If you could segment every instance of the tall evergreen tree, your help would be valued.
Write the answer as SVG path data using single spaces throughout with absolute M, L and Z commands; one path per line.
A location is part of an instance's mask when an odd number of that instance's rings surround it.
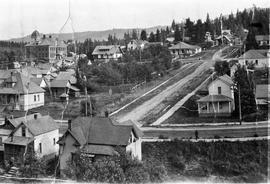
M 142 30 L 140 35 L 140 39 L 143 40 L 147 40 L 147 35 L 146 30 Z
M 250 50 L 251 49 L 257 49 L 258 47 L 257 41 L 256 41 L 255 37 L 257 30 L 256 32 L 256 28 L 251 27 L 249 30 L 246 41 L 246 51 Z
M 155 38 L 156 42 L 161 42 L 161 37 L 160 30 L 158 28 L 156 31 L 156 40 Z
M 155 41 L 155 36 L 153 32 L 151 32 L 149 38 L 149 42 L 155 42 L 156 40 Z
M 181 41 L 181 34 L 180 30 L 179 25 L 176 25 L 175 32 L 174 33 L 174 37 L 176 42 Z
M 175 31 L 176 27 L 176 24 L 174 19 L 171 25 L 171 29 Z
M 132 31 L 132 39 L 133 39 L 137 40 L 138 38 L 137 32 L 134 28 Z

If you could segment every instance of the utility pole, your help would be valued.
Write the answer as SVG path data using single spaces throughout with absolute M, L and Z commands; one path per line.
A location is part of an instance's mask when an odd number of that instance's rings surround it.
M 85 107 L 85 116 L 87 116 L 87 103 L 88 99 L 87 90 L 86 84 L 87 80 L 86 76 L 84 74 L 85 86 L 85 94 L 86 98 Z
M 238 83 L 238 96 L 239 110 L 239 121 L 241 126 L 242 124 L 242 119 L 241 106 L 241 99 L 240 95 L 241 97 L 240 93 L 241 93 L 240 89 L 240 85 Z

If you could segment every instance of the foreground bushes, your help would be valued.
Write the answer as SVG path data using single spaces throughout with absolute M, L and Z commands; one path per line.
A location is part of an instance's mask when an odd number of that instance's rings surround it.
M 129 156 L 122 152 L 119 156 L 103 157 L 93 160 L 90 158 L 85 156 L 78 151 L 73 158 L 73 161 L 69 161 L 68 166 L 64 172 L 65 176 L 74 180 L 84 182 L 95 182 L 118 183 L 126 182 L 129 183 L 137 183 L 156 182 L 160 182 L 164 181 L 167 177 L 167 173 L 165 168 L 163 164 L 150 159 L 143 162 L 139 162 L 138 160 L 134 160 Z
M 234 142 L 218 141 L 220 142 L 191 142 L 177 140 L 169 142 L 143 143 L 143 159 L 152 159 L 165 164 L 169 176 L 177 173 L 183 176 L 198 177 L 207 177 L 210 175 L 214 175 L 227 178 L 226 179 L 241 182 L 266 182 L 268 165 L 267 156 L 268 148 L 267 141 L 256 141 Z M 257 178 L 248 177 L 250 176 L 253 176 Z

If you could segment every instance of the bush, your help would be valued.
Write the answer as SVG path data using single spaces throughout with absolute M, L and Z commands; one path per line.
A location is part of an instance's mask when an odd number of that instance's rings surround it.
M 168 159 L 172 165 L 173 166 L 181 171 L 183 171 L 185 168 L 185 163 L 183 162 L 184 160 L 183 156 L 181 156 L 178 154 L 174 153 L 170 153 L 168 156 Z
M 149 174 L 150 180 L 152 182 L 161 182 L 165 181 L 167 177 L 168 177 L 166 168 L 165 167 L 162 163 L 155 161 L 157 160 L 152 159 L 148 159 L 146 162 L 146 167 Z
M 126 182 L 131 183 L 144 183 L 149 182 L 150 178 L 150 177 L 146 169 L 143 165 L 135 165 L 137 166 L 129 167 L 127 168 L 125 172 Z

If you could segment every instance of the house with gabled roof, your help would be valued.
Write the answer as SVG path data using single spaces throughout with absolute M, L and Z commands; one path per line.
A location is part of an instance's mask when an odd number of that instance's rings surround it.
M 264 46 L 265 45 L 269 46 L 270 45 L 269 38 L 270 40 L 270 35 L 257 35 L 255 36 L 256 42 L 257 42 L 259 46 Z
M 118 45 L 102 45 L 100 46 L 96 46 L 93 52 L 92 51 L 92 55 L 94 59 L 94 61 L 101 62 L 107 62 L 111 60 L 117 60 L 123 56 L 123 52 L 120 46 Z
M 55 79 L 47 83 L 52 93 L 53 97 L 57 98 L 61 96 L 64 96 L 69 95 L 73 97 L 76 97 L 80 95 L 80 89 L 75 86 L 77 82 L 77 80 L 75 76 L 74 77 L 75 73 L 71 72 L 60 72 Z
M 72 121 L 73 122 L 69 121 L 67 130 L 59 140 L 58 143 L 60 146 L 60 151 L 59 155 L 60 161 L 60 170 L 66 169 L 65 168 L 68 160 L 72 159 L 72 156 L 75 152 L 80 150 L 83 153 L 91 157 L 95 160 L 101 157 L 106 156 L 110 156 L 114 155 L 118 153 L 116 148 L 121 148 L 125 150 L 130 153 L 132 157 L 141 160 L 142 157 L 141 152 L 141 141 L 142 133 L 134 123 L 130 122 L 125 122 L 123 125 L 107 117 L 79 117 Z
M 169 49 L 172 55 L 177 56 L 188 56 L 196 54 L 200 52 L 201 52 L 201 48 L 200 46 L 192 45 L 188 44 L 184 42 L 180 42 L 176 44 L 171 46 L 170 48 L 169 46 Z
M 6 106 L 11 109 L 22 110 L 26 110 L 45 105 L 44 104 L 44 94 L 45 90 L 44 90 L 39 86 L 30 80 L 30 79 L 19 72 L 11 72 L 9 77 L 4 80 L 1 84 L 0 87 L 0 105 L 2 106 Z
M 255 67 L 253 68 L 259 68 L 270 67 L 270 50 L 266 49 L 262 49 L 258 50 L 251 49 L 246 52 L 238 58 L 239 63 L 243 66 L 249 66 L 251 65 Z
M 234 84 L 230 76 L 226 75 L 220 76 L 213 81 L 208 85 L 208 95 L 201 98 L 197 101 L 198 107 L 199 116 L 202 117 L 214 117 L 231 116 L 231 114 L 234 110 L 235 108 L 234 97 L 234 93 L 233 86 Z
M 149 42 L 145 40 L 138 40 L 132 39 L 127 45 L 127 50 L 132 50 L 139 49 L 143 50 L 146 44 L 150 43 Z
M 13 160 L 15 165 L 15 163 L 22 163 L 25 153 L 30 149 L 37 154 L 38 157 L 54 158 L 54 156 L 58 155 L 59 151 L 59 146 L 57 142 L 59 138 L 59 126 L 49 115 L 43 116 L 39 114 L 35 114 L 33 115 L 19 118 L 15 119 L 9 119 L 6 123 L 6 127 L 15 127 L 11 132 L 7 138 L 3 141 L 4 147 L 4 159 L 7 161 Z
M 270 104 L 270 84 L 257 84 L 255 90 L 255 95 L 257 107 L 259 109 L 265 109 L 267 110 L 269 108 Z

